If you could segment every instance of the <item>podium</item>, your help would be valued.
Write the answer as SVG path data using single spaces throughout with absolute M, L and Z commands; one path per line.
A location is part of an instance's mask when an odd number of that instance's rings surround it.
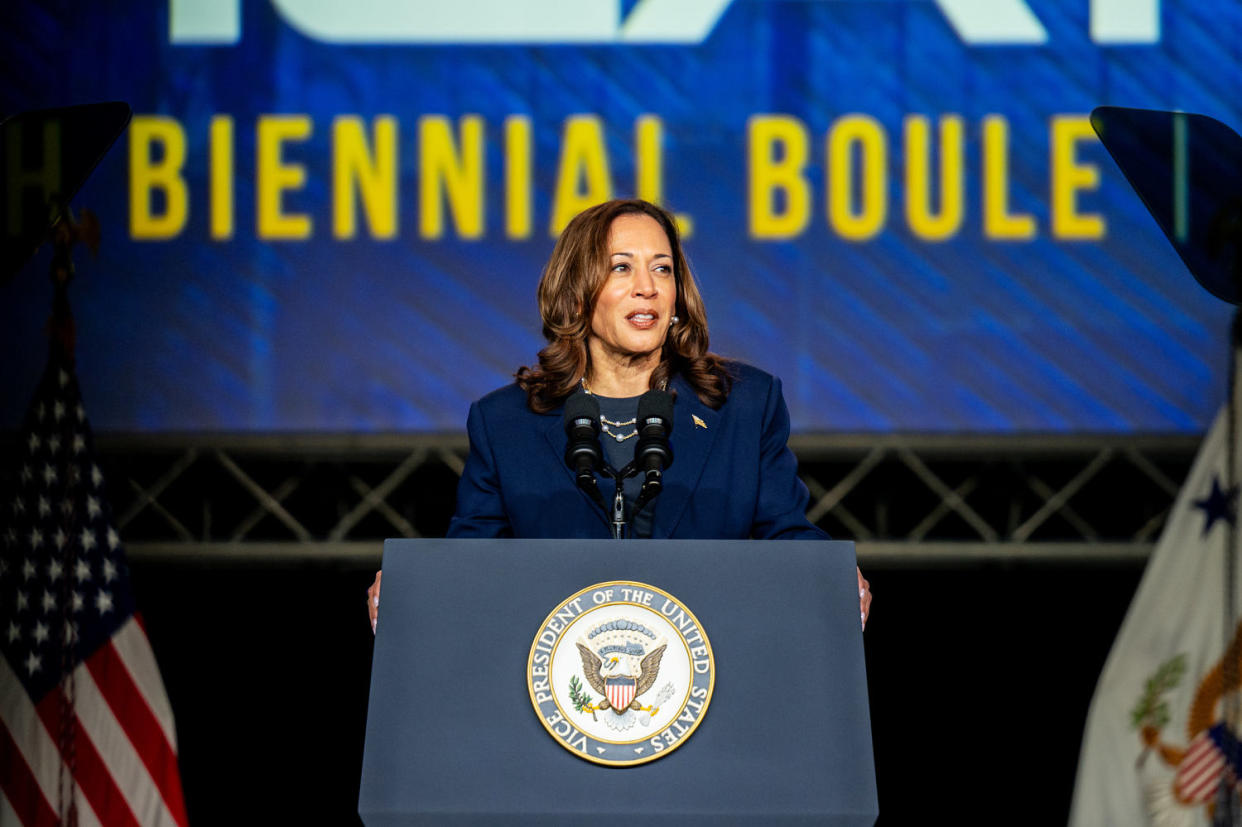
M 849 542 L 778 541 L 440 540 L 387 540 L 383 552 L 384 585 L 374 653 L 359 810 L 366 827 L 418 824 L 635 824 L 649 818 L 677 824 L 873 824 L 878 814 L 853 544 Z M 695 615 L 713 650 L 714 689 L 697 728 L 675 749 L 648 763 L 616 768 L 584 760 L 558 742 L 536 712 L 527 672 L 536 638 L 550 614 L 573 594 L 607 581 L 635 581 L 671 595 Z

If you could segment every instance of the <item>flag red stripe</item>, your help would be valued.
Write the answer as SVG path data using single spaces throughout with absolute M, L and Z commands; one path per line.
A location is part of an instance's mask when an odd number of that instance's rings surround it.
M 1188 766 L 1180 772 L 1181 777 L 1185 780 L 1186 784 L 1191 784 L 1206 775 L 1210 775 L 1215 776 L 1220 774 L 1221 766 L 1224 762 L 1220 756 L 1212 755 L 1209 760 L 1202 761 L 1193 766 Z
M 1182 762 L 1175 781 L 1175 789 L 1180 798 L 1188 803 L 1197 804 L 1208 800 L 1214 796 L 1220 784 L 1220 774 L 1225 760 L 1206 733 L 1202 733 L 1193 740 Z
M 1184 796 L 1190 799 L 1206 800 L 1205 793 L 1213 793 L 1219 788 L 1220 780 L 1220 770 L 1224 760 L 1217 760 L 1191 777 L 1183 778 L 1180 784 Z
M 1217 769 L 1223 761 L 1219 755 L 1210 752 L 1203 755 L 1184 760 L 1180 774 L 1184 778 L 1191 779 L 1196 778 L 1206 771 Z
M 85 664 L 120 725 L 130 740 L 145 766 L 172 816 L 181 827 L 188 827 L 175 752 L 164 736 L 163 730 L 113 645 L 109 642 L 90 656 Z
M 74 719 L 76 730 L 74 745 L 76 760 L 75 781 L 101 823 L 113 827 L 140 827 L 124 796 L 116 784 L 106 764 L 75 714 Z M 63 694 L 59 688 L 48 693 L 36 706 L 40 718 L 50 733 L 59 733 L 60 710 Z
M 132 679 L 145 699 L 172 750 L 177 752 L 177 741 L 172 712 L 160 676 L 159 668 L 147 637 L 138 621 L 132 616 L 129 621 L 120 627 L 111 639 L 114 650 L 127 669 Z
M 57 815 L 45 797 L 24 757 L 21 753 L 6 724 L 0 719 L 0 787 L 23 825 L 27 827 L 53 827 L 57 822 Z
M 1202 734 L 1191 743 L 1180 765 L 1180 772 L 1183 773 L 1215 757 L 1216 751 L 1211 741 Z
M 1213 752 L 1200 756 L 1196 756 L 1192 759 L 1188 758 L 1183 761 L 1179 774 L 1183 778 L 1197 777 L 1207 770 L 1217 768 L 1223 761 L 1223 757 Z
M 1199 804 L 1204 803 L 1214 798 L 1219 788 L 1219 784 L 1212 780 L 1212 783 L 1192 789 L 1193 790 L 1183 791 L 1183 797 L 1186 802 L 1190 804 Z
M 1188 795 L 1194 795 L 1199 793 L 1206 788 L 1216 788 L 1219 784 L 1219 768 L 1214 768 L 1215 771 L 1203 774 L 1202 776 L 1189 780 L 1182 785 Z

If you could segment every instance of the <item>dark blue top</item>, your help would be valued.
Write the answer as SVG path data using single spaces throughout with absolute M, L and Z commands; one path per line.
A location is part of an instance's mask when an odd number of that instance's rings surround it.
M 601 429 L 606 427 L 608 431 L 602 431 L 600 437 L 606 461 L 618 473 L 634 460 L 637 441 L 637 422 L 638 396 L 619 398 L 594 395 L 600 406 L 601 417 L 608 422 L 601 422 Z M 623 493 L 629 518 L 630 536 L 637 538 L 649 538 L 651 533 L 654 502 L 646 504 L 641 511 L 635 512 L 634 507 L 642 487 L 642 479 L 637 473 L 623 480 Z M 609 502 L 615 490 L 615 481 L 599 475 L 598 480 L 601 491 Z

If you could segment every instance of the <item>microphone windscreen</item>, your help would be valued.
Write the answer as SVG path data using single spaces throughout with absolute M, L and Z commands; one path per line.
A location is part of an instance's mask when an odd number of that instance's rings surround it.
M 671 429 L 673 418 L 674 404 L 672 395 L 666 391 L 653 389 L 646 392 L 639 398 L 637 412 L 637 416 L 640 426 L 652 418 L 659 418 L 663 420 L 665 429 Z
M 564 411 L 564 426 L 567 432 L 573 429 L 575 421 L 585 418 L 590 419 L 594 428 L 598 430 L 598 421 L 601 415 L 598 400 L 581 390 L 577 390 L 566 399 Z

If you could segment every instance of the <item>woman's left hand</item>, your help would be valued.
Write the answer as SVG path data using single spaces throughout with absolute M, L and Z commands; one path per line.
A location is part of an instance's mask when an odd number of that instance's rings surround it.
M 865 626 L 868 618 L 872 599 L 869 583 L 863 576 L 860 569 L 856 567 L 858 578 L 860 605 L 860 611 L 862 627 L 865 631 Z
M 367 605 L 369 618 L 374 634 L 377 628 L 377 622 L 379 599 L 381 584 L 382 571 L 377 571 L 373 584 L 369 588 L 367 592 Z

